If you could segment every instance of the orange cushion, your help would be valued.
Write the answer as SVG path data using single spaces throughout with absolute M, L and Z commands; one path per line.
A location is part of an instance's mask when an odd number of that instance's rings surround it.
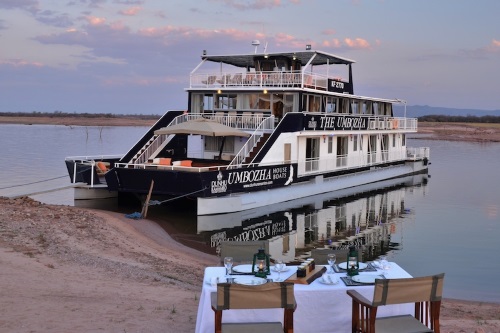
M 160 158 L 159 160 L 159 164 L 162 165 L 170 165 L 171 163 L 171 158 Z
M 183 166 L 191 167 L 192 165 L 192 161 L 190 160 L 183 160 L 180 165 Z
M 105 163 L 99 161 L 99 162 L 96 163 L 98 168 L 103 172 L 106 172 L 108 169 L 106 165 L 105 164 Z

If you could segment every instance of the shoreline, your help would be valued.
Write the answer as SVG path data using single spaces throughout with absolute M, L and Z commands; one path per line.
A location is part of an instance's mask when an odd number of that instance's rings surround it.
M 84 332 L 100 330 L 109 331 L 174 332 L 178 333 L 193 332 L 195 327 L 199 296 L 203 282 L 204 267 L 220 265 L 218 256 L 204 253 L 176 242 L 175 237 L 183 234 L 174 230 L 168 232 L 152 221 L 128 219 L 119 213 L 67 206 L 42 204 L 30 198 L 8 199 L 0 197 L 0 261 L 2 268 L 0 275 L 0 302 L 4 305 L 0 318 L 0 331 L 17 332 L 61 331 Z M 441 333 L 471 332 L 476 333 L 500 332 L 500 304 L 467 300 L 444 299 L 441 308 Z
M 24 116 L 20 117 L 8 116 L 0 116 L 0 124 L 46 125 L 83 126 L 143 126 L 150 127 L 159 119 L 152 115 L 138 116 L 127 116 L 123 115 L 111 117 L 106 115 L 97 115 L 94 117 L 86 117 L 68 116 L 54 117 L 40 115 L 42 116 Z M 449 123 L 419 122 L 417 135 L 424 134 L 426 139 L 477 142 L 500 142 L 500 124 L 472 123 Z

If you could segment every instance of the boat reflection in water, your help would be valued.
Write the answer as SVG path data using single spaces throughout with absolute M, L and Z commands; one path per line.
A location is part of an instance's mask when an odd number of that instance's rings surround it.
M 363 252 L 363 260 L 369 260 L 381 254 L 398 249 L 402 245 L 391 240 L 400 231 L 404 218 L 412 214 L 405 206 L 405 194 L 410 190 L 414 195 L 417 189 L 421 189 L 423 194 L 427 181 L 427 174 L 419 174 L 360 186 L 329 194 L 319 195 L 253 210 L 221 215 L 197 216 L 198 233 L 218 254 L 220 242 L 225 240 L 244 241 L 267 240 L 271 257 L 283 259 L 288 262 L 293 262 L 300 258 L 309 256 L 312 248 L 327 248 L 342 249 L 354 245 Z

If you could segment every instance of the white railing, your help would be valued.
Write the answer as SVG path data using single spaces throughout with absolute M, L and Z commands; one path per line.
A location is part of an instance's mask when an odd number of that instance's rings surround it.
M 77 165 L 88 165 L 93 169 L 91 173 L 90 187 L 94 187 L 95 180 L 93 171 L 96 167 L 96 161 L 119 159 L 124 155 L 89 155 L 87 156 L 74 156 L 66 157 L 64 161 L 69 161 L 74 163 L 73 166 L 73 177 L 70 182 L 74 184 L 78 182 L 76 181 L 77 173 Z
M 327 90 L 328 76 L 311 72 L 293 71 L 260 71 L 258 72 L 229 72 L 207 73 L 199 73 L 191 74 L 190 79 L 190 88 L 203 88 L 246 87 L 304 87 L 304 86 L 316 89 Z
M 229 168 L 241 167 L 242 164 L 250 153 L 260 140 L 264 133 L 272 131 L 274 128 L 275 121 L 274 120 L 274 116 L 269 116 L 271 117 L 266 118 L 262 121 L 254 132 L 249 138 L 245 144 L 235 156 L 231 162 L 228 167 Z
M 371 166 L 383 163 L 407 160 L 409 152 L 416 153 L 417 149 L 419 157 L 415 157 L 415 159 L 426 157 L 425 152 L 426 150 L 428 153 L 428 148 L 409 148 L 405 151 L 389 151 L 385 150 L 366 154 L 360 154 L 356 156 L 352 156 L 344 155 L 335 157 L 317 158 L 308 158 L 304 161 L 299 161 L 298 171 L 303 170 L 303 172 L 299 172 L 299 176 L 304 175 L 317 174 L 327 172 L 345 170 L 343 169 L 362 167 Z

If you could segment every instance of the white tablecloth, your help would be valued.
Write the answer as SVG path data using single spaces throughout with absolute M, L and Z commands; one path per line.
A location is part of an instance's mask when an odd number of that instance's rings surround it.
M 294 316 L 294 329 L 295 333 L 322 332 L 330 332 L 347 333 L 351 332 L 351 319 L 352 303 L 351 299 L 345 292 L 349 289 L 355 289 L 370 300 L 373 295 L 373 285 L 347 287 L 341 280 L 335 285 L 324 285 L 318 279 L 309 285 L 295 284 L 294 290 L 297 306 Z M 218 277 L 224 281 L 225 267 L 207 267 L 205 271 L 204 282 L 199 304 L 195 333 L 214 333 L 214 313 L 211 307 L 210 293 L 216 291 L 216 287 L 210 283 L 212 277 Z M 223 322 L 258 321 L 283 320 L 283 310 L 279 309 L 263 310 L 223 310 Z M 414 314 L 414 304 L 403 304 L 379 307 L 377 317 L 399 314 Z M 386 278 L 411 278 L 409 274 L 395 263 L 391 263 L 391 267 L 387 272 Z M 297 267 L 290 267 L 288 271 L 281 274 L 281 278 L 286 278 L 295 273 Z M 278 274 L 272 271 L 271 279 L 277 279 Z M 345 276 L 345 273 L 334 273 L 338 277 Z M 377 274 L 372 272 L 362 274 Z

